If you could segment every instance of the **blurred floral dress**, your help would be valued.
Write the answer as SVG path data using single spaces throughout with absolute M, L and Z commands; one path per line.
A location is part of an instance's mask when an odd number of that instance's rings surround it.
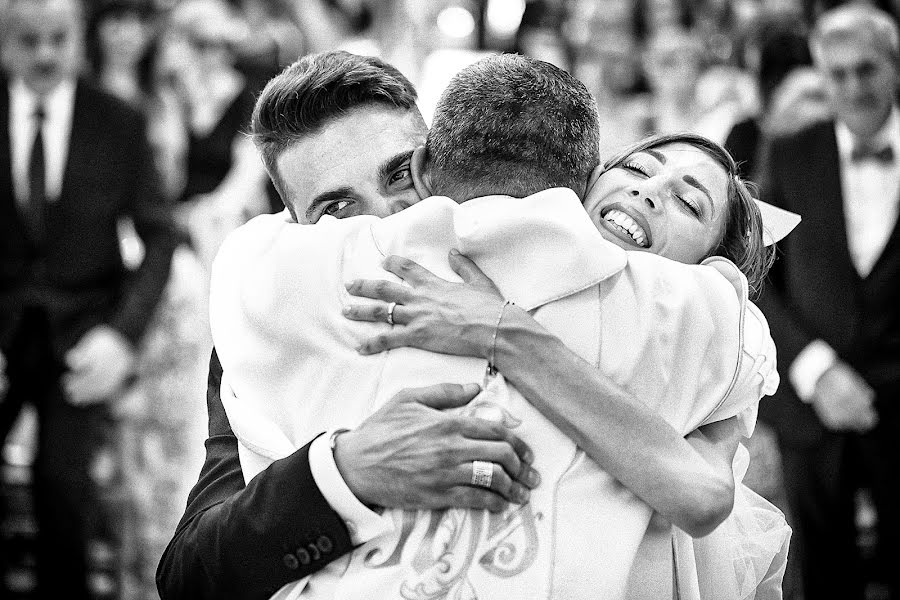
M 211 343 L 208 331 L 205 272 L 193 253 L 183 247 L 176 251 L 167 289 L 141 345 L 137 382 L 116 408 L 117 434 L 115 444 L 118 466 L 118 507 L 121 512 L 121 527 L 117 534 L 120 546 L 121 597 L 135 600 L 156 599 L 155 571 L 160 558 L 184 510 L 188 493 L 202 465 L 206 432 L 205 388 L 206 369 Z

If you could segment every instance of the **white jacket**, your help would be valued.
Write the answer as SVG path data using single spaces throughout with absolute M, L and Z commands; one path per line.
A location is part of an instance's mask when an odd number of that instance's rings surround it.
M 476 262 L 508 299 L 533 312 L 535 318 L 576 352 L 660 414 L 683 435 L 706 423 L 741 415 L 750 428 L 759 398 L 777 387 L 774 349 L 764 317 L 747 300 L 746 281 L 729 260 L 712 259 L 703 265 L 684 265 L 648 253 L 626 252 L 602 238 L 570 189 L 551 189 L 523 199 L 498 196 L 475 199 L 460 205 L 446 198 L 433 197 L 388 218 L 323 219 L 318 225 L 298 225 L 284 214 L 258 217 L 231 235 L 222 248 L 212 271 L 211 320 L 214 341 L 235 398 L 222 398 L 238 442 L 247 480 L 274 460 L 287 456 L 325 428 L 357 425 L 401 389 L 446 382 L 483 382 L 486 361 L 401 348 L 375 356 L 360 356 L 354 348 L 389 325 L 349 321 L 340 314 L 345 305 L 363 301 L 348 295 L 343 284 L 357 278 L 398 280 L 379 266 L 387 254 L 409 257 L 445 279 L 458 280 L 445 259 L 450 248 L 457 248 Z M 434 594 L 478 598 L 619 598 L 652 509 L 602 470 L 500 377 L 469 408 L 519 423 L 514 431 L 532 447 L 542 482 L 526 505 L 495 516 L 481 511 L 384 511 L 395 527 L 304 581 L 284 587 L 278 597 L 355 598 L 432 598 Z

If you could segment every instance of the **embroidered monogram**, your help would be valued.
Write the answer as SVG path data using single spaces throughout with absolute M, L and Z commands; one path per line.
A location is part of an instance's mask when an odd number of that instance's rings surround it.
M 415 575 L 409 576 L 400 583 L 400 595 L 406 600 L 477 600 L 478 594 L 470 576 L 474 567 L 496 578 L 509 578 L 521 574 L 534 564 L 538 551 L 538 538 L 536 522 L 544 516 L 533 511 L 530 504 L 511 505 L 501 513 L 455 509 L 439 511 L 398 511 L 393 513 L 400 522 L 394 524 L 400 533 L 389 546 L 380 546 L 369 551 L 364 560 L 365 567 L 375 569 L 393 567 L 401 562 L 404 555 L 412 556 L 411 565 Z M 489 400 L 496 393 L 496 386 L 489 386 L 470 407 L 469 414 L 501 422 L 512 428 L 518 427 L 522 422 L 500 405 Z M 417 542 L 412 534 L 426 518 L 428 523 L 423 536 Z

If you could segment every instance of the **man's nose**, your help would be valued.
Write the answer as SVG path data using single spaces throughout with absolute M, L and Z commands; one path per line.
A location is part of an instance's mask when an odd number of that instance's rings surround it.
M 57 53 L 57 49 L 54 43 L 50 40 L 41 40 L 37 45 L 35 49 L 35 55 L 38 60 L 45 63 L 53 59 Z
M 852 97 L 854 97 L 865 91 L 866 85 L 865 78 L 858 74 L 852 73 L 847 76 L 845 83 L 845 92 Z

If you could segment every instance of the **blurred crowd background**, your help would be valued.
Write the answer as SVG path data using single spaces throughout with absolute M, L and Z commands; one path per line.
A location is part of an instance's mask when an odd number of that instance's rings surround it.
M 397 66 L 417 85 L 426 119 L 446 81 L 458 70 L 488 52 L 515 51 L 546 60 L 573 72 L 595 94 L 601 113 L 604 154 L 651 133 L 691 129 L 726 144 L 753 179 L 760 149 L 768 138 L 829 116 L 821 83 L 811 66 L 806 36 L 813 17 L 838 2 L 825 0 L 156 0 L 87 0 L 88 30 L 85 75 L 147 115 L 154 157 L 183 234 L 164 296 L 141 345 L 137 380 L 112 407 L 106 443 L 93 459 L 92 476 L 103 489 L 106 518 L 97 528 L 91 545 L 92 587 L 97 598 L 157 598 L 153 576 L 160 556 L 174 530 L 202 462 L 205 433 L 205 377 L 211 344 L 206 317 L 206 284 L 210 262 L 223 235 L 253 216 L 282 206 L 244 132 L 257 90 L 274 74 L 302 54 L 336 48 L 381 56 Z M 1 530 L 17 549 L 3 567 L 4 597 L 29 598 L 34 584 L 30 548 L 36 524 L 29 514 L 29 467 L 34 456 L 35 416 L 26 410 L 3 451 L 6 501 L 16 509 Z M 748 477 L 753 488 L 782 506 L 778 453 L 764 425 L 753 438 L 754 468 Z M 120 223 L 121 254 L 127 265 L 138 266 L 144 249 L 128 221 Z M 862 496 L 859 510 L 860 544 L 866 548 L 873 515 Z M 790 571 L 785 581 L 787 598 L 801 597 Z M 885 0 L 876 4 L 897 16 L 900 2 Z

